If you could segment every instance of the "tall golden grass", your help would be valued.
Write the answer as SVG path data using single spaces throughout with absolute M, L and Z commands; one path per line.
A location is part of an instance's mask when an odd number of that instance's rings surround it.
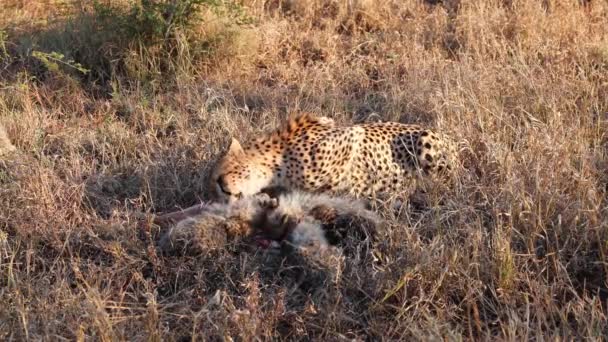
M 240 4 L 251 23 L 236 24 L 233 16 L 204 7 L 197 25 L 175 31 L 164 45 L 113 36 L 86 1 L 4 1 L 0 17 L 0 121 L 16 150 L 0 158 L 0 340 L 46 339 L 155 340 L 276 339 L 451 339 L 601 339 L 606 336 L 608 225 L 608 3 L 594 0 L 395 1 L 243 0 Z M 293 110 L 313 111 L 350 124 L 376 115 L 386 120 L 426 124 L 448 133 L 460 141 L 462 171 L 455 186 L 445 189 L 438 184 L 417 195 L 417 203 L 397 213 L 383 210 L 391 225 L 375 248 L 376 263 L 373 267 L 340 260 L 337 274 L 298 285 L 289 268 L 269 263 L 265 253 L 235 253 L 232 248 L 191 256 L 160 256 L 153 247 L 158 231 L 137 226 L 138 213 L 175 210 L 208 198 L 205 183 L 209 168 L 232 135 L 245 140 L 275 126 Z M 129 1 L 101 1 L 102 5 L 127 9 Z M 0 150 L 11 144 L 0 137 Z M 90 72 L 77 71 L 76 62 Z

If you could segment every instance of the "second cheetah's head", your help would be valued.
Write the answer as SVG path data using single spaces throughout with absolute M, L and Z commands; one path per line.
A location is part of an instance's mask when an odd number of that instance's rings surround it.
M 236 139 L 232 139 L 231 144 L 226 154 L 222 157 L 212 173 L 211 182 L 211 188 L 214 190 L 217 200 L 224 203 L 230 203 L 244 196 L 250 196 L 258 193 L 270 183 L 272 176 L 271 170 L 259 161 L 259 156 L 247 153 L 248 151 L 243 149 L 241 145 Z

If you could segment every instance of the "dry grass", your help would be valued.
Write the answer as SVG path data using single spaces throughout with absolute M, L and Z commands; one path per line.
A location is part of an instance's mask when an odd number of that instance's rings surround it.
M 204 23 L 174 35 L 169 49 L 134 41 L 120 41 L 97 27 L 86 2 L 4 0 L 0 18 L 0 121 L 18 152 L 0 159 L 0 340 L 46 339 L 157 340 L 205 339 L 400 339 L 601 339 L 606 335 L 608 226 L 608 5 L 601 1 L 472 1 L 324 1 L 318 0 L 244 1 L 246 12 L 255 23 L 239 26 L 219 14 L 206 11 Z M 232 246 L 200 255 L 160 257 L 153 247 L 159 232 L 138 226 L 135 217 L 142 212 L 174 210 L 206 197 L 205 181 L 210 165 L 232 134 L 244 140 L 279 123 L 290 110 L 315 111 L 344 122 L 359 121 L 374 113 L 385 119 L 430 124 L 462 140 L 463 174 L 451 189 L 432 188 L 415 206 L 391 218 L 391 228 L 375 248 L 378 261 L 372 266 L 336 259 L 328 272 L 316 269 L 308 282 L 298 283 L 296 272 L 259 252 L 238 253 Z M 31 51 L 58 52 L 92 70 L 84 77 L 67 65 L 54 70 L 33 57 Z

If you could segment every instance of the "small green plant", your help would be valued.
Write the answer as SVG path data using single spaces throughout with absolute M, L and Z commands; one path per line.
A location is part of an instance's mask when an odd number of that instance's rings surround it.
M 55 72 L 59 72 L 61 67 L 66 67 L 70 69 L 75 70 L 83 74 L 86 74 L 90 72 L 90 70 L 85 68 L 79 63 L 75 62 L 73 59 L 69 59 L 64 55 L 60 53 L 54 51 L 49 53 L 35 50 L 32 52 L 32 56 L 44 64 L 46 68 L 50 71 Z
M 8 51 L 6 45 L 6 43 L 8 39 L 6 31 L 0 30 L 0 59 L 8 58 L 9 56 Z
M 5 185 L 10 183 L 11 181 L 11 177 L 7 170 L 0 168 L 0 184 L 1 184 Z M 0 230 L 0 237 L 2 232 Z

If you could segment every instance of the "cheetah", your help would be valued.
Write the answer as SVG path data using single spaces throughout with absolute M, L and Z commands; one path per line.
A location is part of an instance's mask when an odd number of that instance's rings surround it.
M 228 203 L 244 196 L 253 195 L 270 186 L 280 186 L 312 192 L 324 192 L 345 193 L 358 197 L 377 198 L 409 188 L 418 175 L 436 178 L 448 174 L 455 164 L 455 150 L 453 142 L 447 137 L 432 130 L 416 125 L 393 122 L 378 122 L 358 124 L 350 126 L 339 126 L 330 118 L 303 113 L 288 121 L 283 127 L 244 146 L 234 139 L 225 155 L 220 159 L 211 176 L 212 186 L 219 201 Z
M 161 216 L 155 223 L 174 224 L 160 240 L 159 247 L 166 252 L 178 249 L 200 251 L 224 247 L 227 242 L 240 238 L 250 237 L 260 247 L 266 249 L 272 246 L 277 247 L 286 243 L 291 249 L 313 247 L 319 248 L 340 247 L 352 248 L 362 243 L 369 245 L 373 240 L 381 220 L 376 214 L 366 209 L 362 201 L 341 197 L 332 197 L 325 194 L 314 194 L 295 191 L 281 191 L 275 198 L 265 193 L 245 197 L 226 204 L 217 202 L 199 206 L 197 214 L 191 213 L 180 218 L 170 213 L 171 220 Z

